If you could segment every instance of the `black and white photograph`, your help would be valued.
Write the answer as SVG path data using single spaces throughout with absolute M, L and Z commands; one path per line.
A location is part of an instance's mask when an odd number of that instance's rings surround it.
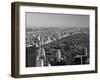
M 87 15 L 69 14 L 50 13 L 29 12 L 26 12 L 25 15 L 25 39 L 26 45 L 25 43 L 26 51 L 26 67 L 45 67 L 56 66 L 79 65 L 88 65 L 90 62 L 90 49 L 89 34 L 90 36 L 89 30 L 90 22 L 89 17 L 91 16 Z
M 15 2 L 13 3 L 12 4 L 12 54 L 11 58 L 12 64 L 12 76 L 15 77 L 33 77 L 48 76 L 65 75 L 78 74 L 93 73 L 97 73 L 97 7 L 91 6 L 71 5 L 54 4 L 36 3 L 19 2 Z

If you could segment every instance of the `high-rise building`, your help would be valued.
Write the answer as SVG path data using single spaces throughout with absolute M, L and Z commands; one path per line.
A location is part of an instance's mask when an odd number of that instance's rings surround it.
M 44 62 L 46 61 L 46 57 L 44 48 L 40 47 L 39 46 L 38 52 L 36 53 L 38 53 L 36 61 L 36 65 L 37 67 L 41 67 L 44 66 Z

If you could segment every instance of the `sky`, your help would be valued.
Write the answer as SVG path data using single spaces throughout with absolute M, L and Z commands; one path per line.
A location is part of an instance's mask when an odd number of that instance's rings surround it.
M 30 12 L 26 12 L 25 15 L 25 22 L 26 28 L 33 27 L 89 27 L 89 15 L 78 15 L 64 14 L 60 14 L 46 13 L 38 13 Z

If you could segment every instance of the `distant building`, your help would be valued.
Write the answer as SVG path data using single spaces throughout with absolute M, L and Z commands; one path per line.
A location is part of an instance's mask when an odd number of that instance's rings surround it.
M 56 56 L 58 60 L 61 59 L 61 54 L 60 50 L 57 50 Z
M 85 47 L 82 52 L 82 55 L 78 55 L 74 57 L 74 63 L 77 64 L 89 64 L 89 56 L 87 50 L 87 48 Z
M 56 56 L 53 61 L 52 59 L 51 62 L 52 67 L 53 66 L 57 66 L 66 65 L 66 63 L 63 58 L 61 54 L 61 51 L 59 50 L 57 50 Z

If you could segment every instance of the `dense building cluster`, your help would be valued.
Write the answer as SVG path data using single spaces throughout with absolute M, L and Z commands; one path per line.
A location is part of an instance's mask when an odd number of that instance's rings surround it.
M 36 67 L 51 66 L 59 66 L 68 65 L 68 62 L 66 58 L 67 58 L 67 57 L 63 55 L 60 49 L 56 49 L 55 53 L 53 53 L 50 55 L 48 55 L 43 47 L 39 47 L 38 50 L 37 48 L 35 52 L 33 50 L 33 48 L 31 47 L 29 47 L 27 48 L 28 52 L 28 56 L 25 57 L 29 58 L 26 66 L 29 67 Z M 89 64 L 89 58 L 87 50 L 87 48 L 84 48 L 83 54 L 84 53 L 83 55 L 77 55 L 71 60 L 73 60 L 71 64 L 69 65 L 76 65 Z M 31 52 L 32 50 L 33 52 Z M 36 52 L 36 54 L 33 53 L 35 53 Z M 32 55 L 29 55 L 30 54 Z
M 35 30 L 27 31 L 26 34 L 26 67 L 32 67 L 49 66 L 65 65 L 69 65 L 84 64 L 89 64 L 89 42 L 88 42 L 89 40 L 87 31 L 82 29 L 76 28 L 77 29 L 59 30 L 56 31 L 55 29 L 54 31 L 50 30 L 37 30 L 33 31 Z
M 80 32 L 80 30 L 79 29 L 73 30 L 73 29 L 68 31 L 64 30 L 66 31 L 52 31 L 44 32 L 46 31 L 41 32 L 43 31 L 34 32 L 30 31 L 32 32 L 26 32 L 26 46 L 34 45 L 38 47 L 40 45 L 48 44 L 49 43 L 62 38 L 73 34 L 74 33 L 75 35 L 75 32 Z

